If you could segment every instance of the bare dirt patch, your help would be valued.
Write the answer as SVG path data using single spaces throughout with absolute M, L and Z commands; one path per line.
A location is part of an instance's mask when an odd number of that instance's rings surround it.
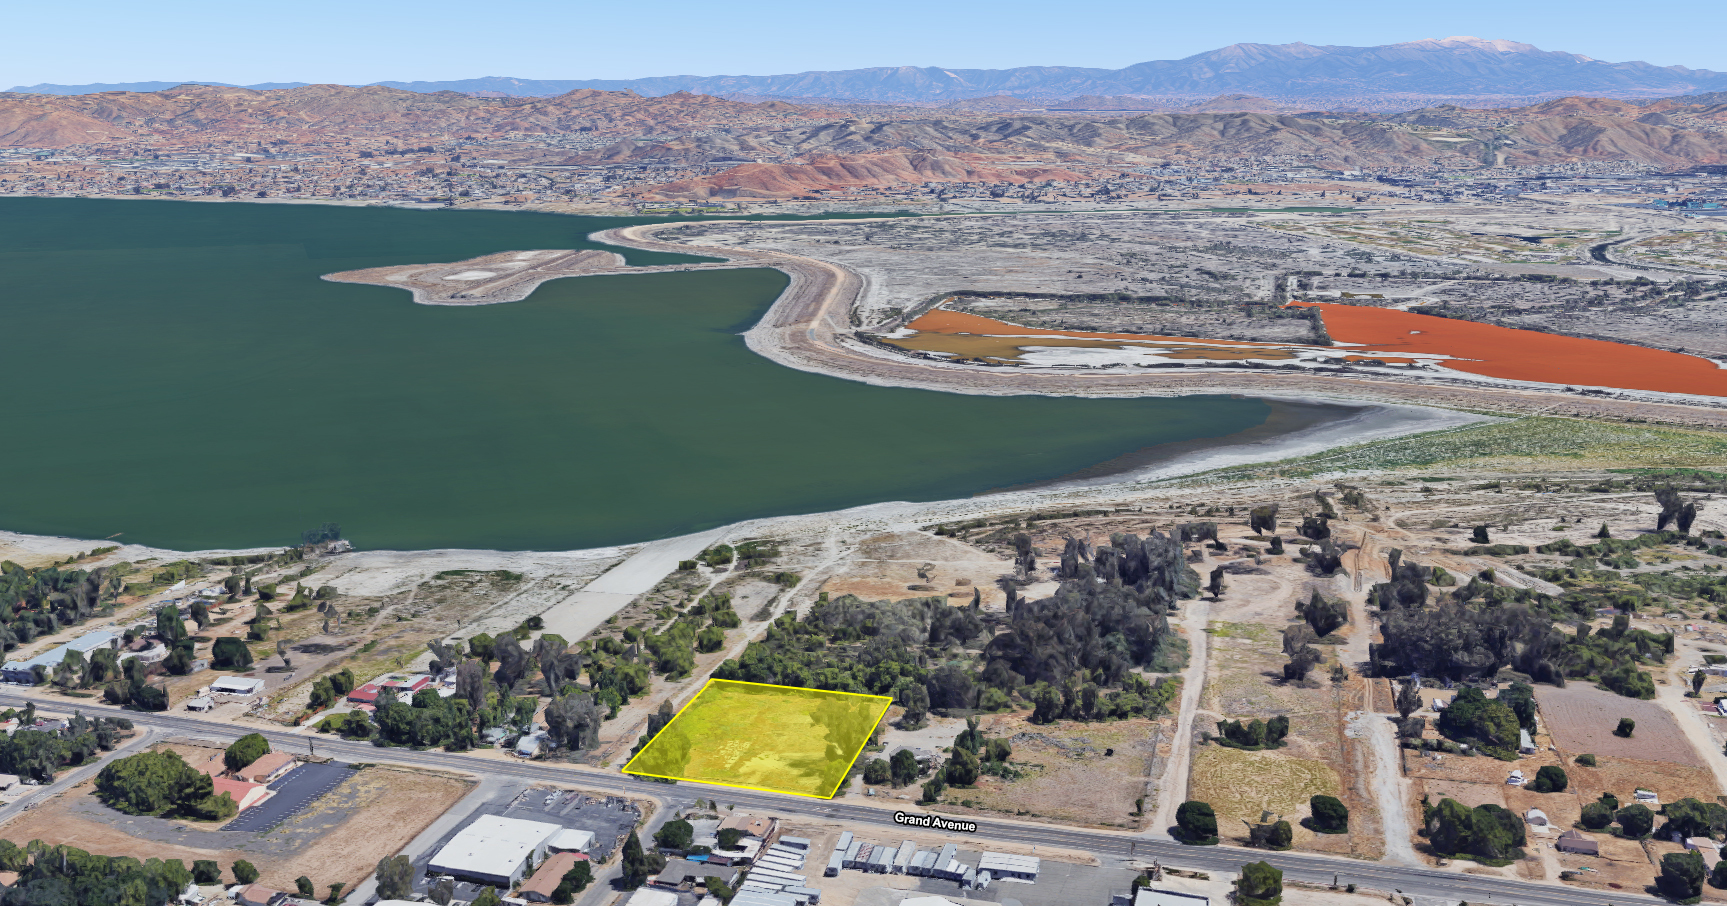
M 1138 828 L 1144 819 L 1133 815 L 1135 800 L 1144 795 L 1157 740 L 1168 736 L 1169 720 L 1138 719 L 1104 723 L 1076 723 L 1064 721 L 1044 726 L 1031 725 L 1019 716 L 996 716 L 981 723 L 987 737 L 1009 737 L 1013 750 L 1009 763 L 1022 774 L 1010 782 L 997 777 L 983 777 L 973 789 L 949 787 L 944 799 L 951 804 L 970 803 L 979 810 L 1044 818 L 1078 825 Z
M 1657 702 L 1632 699 L 1604 691 L 1579 687 L 1557 688 L 1538 685 L 1536 696 L 1546 727 L 1561 750 L 1572 756 L 1585 753 L 1701 767 L 1705 764 L 1692 747 L 1670 713 Z M 1633 737 L 1626 739 L 1613 734 L 1621 717 L 1632 718 L 1637 723 Z

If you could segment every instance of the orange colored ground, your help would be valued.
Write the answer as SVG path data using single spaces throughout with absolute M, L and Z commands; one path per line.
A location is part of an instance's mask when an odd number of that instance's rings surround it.
M 937 308 L 930 311 L 911 322 L 908 327 L 925 333 L 1025 336 L 1029 335 L 1126 340 L 1159 340 L 1190 344 L 1201 344 L 1209 342 L 1203 338 L 1166 336 L 1142 334 L 1109 333 L 1033 328 L 976 315 Z M 1228 345 L 1280 347 L 1291 345 L 1232 341 Z
M 1553 335 L 1388 309 L 1325 303 L 1290 303 L 1321 308 L 1328 333 L 1335 341 L 1365 344 L 1377 349 L 1458 356 L 1443 364 L 1450 369 L 1506 379 L 1727 397 L 1727 371 L 1699 357 L 1610 342 Z

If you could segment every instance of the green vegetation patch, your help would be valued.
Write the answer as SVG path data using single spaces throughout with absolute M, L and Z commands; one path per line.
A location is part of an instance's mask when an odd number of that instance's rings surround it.
M 818 798 L 833 797 L 893 700 L 889 697 L 712 679 L 622 770 L 627 773 L 654 778 L 708 783 Z

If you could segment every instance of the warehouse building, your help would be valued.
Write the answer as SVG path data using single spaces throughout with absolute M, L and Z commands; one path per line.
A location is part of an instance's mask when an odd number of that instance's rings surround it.
M 1027 881 L 1036 881 L 1040 868 L 1040 861 L 1037 857 L 987 852 L 981 854 L 977 869 L 979 873 L 988 872 L 992 879 L 1011 879 Z
M 545 857 L 548 843 L 564 829 L 558 825 L 541 822 L 484 815 L 462 830 L 433 857 L 428 865 L 428 871 L 509 888 L 523 877 L 529 858 L 539 861 Z

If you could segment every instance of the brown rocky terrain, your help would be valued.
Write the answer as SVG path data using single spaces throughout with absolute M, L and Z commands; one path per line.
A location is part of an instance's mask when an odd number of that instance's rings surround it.
M 650 187 L 641 197 L 651 200 L 757 199 L 797 197 L 816 190 L 899 185 L 914 182 L 960 182 L 1021 183 L 1046 180 L 1062 182 L 1085 180 L 1089 175 L 1062 168 L 1035 166 L 1011 166 L 983 155 L 930 152 L 887 151 L 864 154 L 818 156 L 803 164 L 744 164 L 715 175 Z
M 294 140 L 388 136 L 415 139 L 467 135 L 482 137 L 513 133 L 575 133 L 645 134 L 717 126 L 770 126 L 835 115 L 829 111 L 777 102 L 754 105 L 684 92 L 649 99 L 628 91 L 614 92 L 580 89 L 550 98 L 479 98 L 452 92 L 424 94 L 380 86 L 313 85 L 295 89 L 269 90 L 189 85 L 158 92 L 113 92 L 67 96 L 0 94 L 0 147 L 56 147 L 128 139 L 169 139 L 193 136 L 213 140 Z

